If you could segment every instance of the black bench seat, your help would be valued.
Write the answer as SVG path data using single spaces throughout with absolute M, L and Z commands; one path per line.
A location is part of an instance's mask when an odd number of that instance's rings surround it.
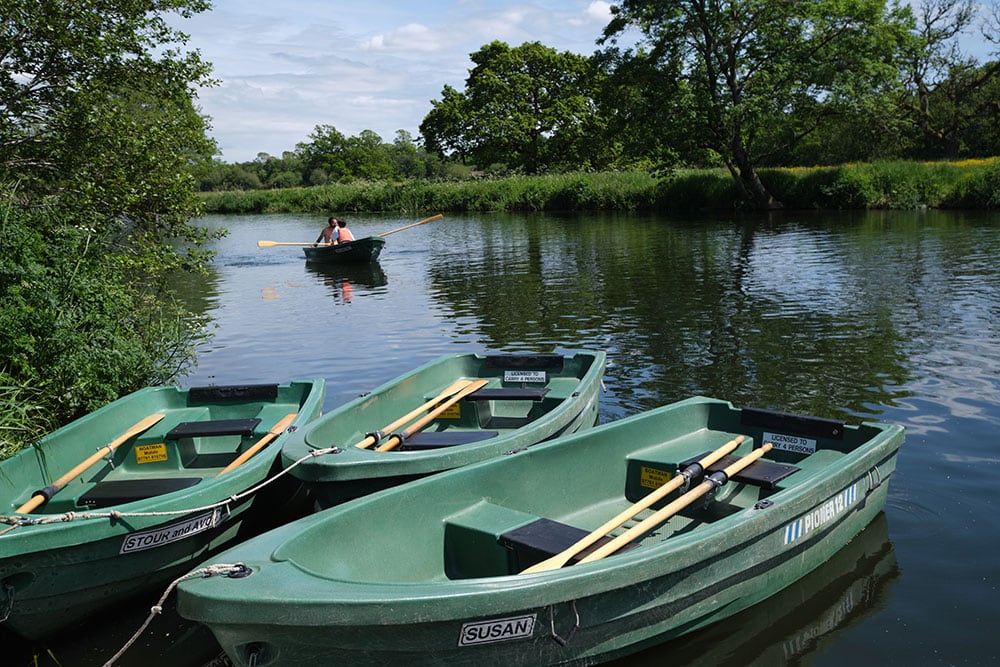
M 154 478 L 106 481 L 99 482 L 76 500 L 79 505 L 94 509 L 108 507 L 143 499 L 149 498 L 192 487 L 200 482 L 202 478 L 198 477 L 172 477 L 168 478 Z
M 541 401 L 549 391 L 549 387 L 525 388 L 519 388 L 515 387 L 505 388 L 482 388 L 466 396 L 466 400 L 472 401 L 489 400 L 520 400 Z
M 401 443 L 398 449 L 402 451 L 411 451 L 440 448 L 474 443 L 483 441 L 498 436 L 499 431 L 470 431 L 453 430 L 449 431 L 441 431 L 419 432 L 412 435 Z
M 201 421 L 183 422 L 179 424 L 166 434 L 166 440 L 176 440 L 182 438 L 206 437 L 230 435 L 251 436 L 261 421 L 259 418 L 249 418 L 245 419 L 236 419 Z
M 501 545 L 513 551 L 516 571 L 519 572 L 564 551 L 588 535 L 589 531 L 548 519 L 541 518 L 533 522 L 502 534 L 498 540 Z M 612 540 L 612 536 L 603 536 L 594 544 L 570 558 L 566 565 L 575 564 L 595 550 Z M 618 551 L 623 552 L 639 546 L 634 542 L 629 542 Z

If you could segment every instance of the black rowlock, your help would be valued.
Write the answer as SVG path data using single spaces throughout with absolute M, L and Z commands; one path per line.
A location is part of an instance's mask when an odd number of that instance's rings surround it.
M 733 482 L 755 485 L 772 491 L 778 482 L 801 469 L 795 466 L 767 461 L 759 460 L 752 463 L 732 477 Z M 722 471 L 727 467 L 740 459 L 740 457 L 727 455 L 706 469 L 705 473 L 708 475 Z M 695 463 L 709 454 L 709 451 L 681 463 L 679 468 Z M 701 481 L 696 479 L 691 481 L 692 486 Z

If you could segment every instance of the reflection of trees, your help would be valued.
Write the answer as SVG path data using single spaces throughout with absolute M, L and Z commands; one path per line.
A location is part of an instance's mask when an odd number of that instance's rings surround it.
M 907 356 L 912 347 L 914 312 L 942 307 L 925 299 L 927 286 L 940 280 L 934 274 L 956 270 L 945 257 L 926 257 L 928 250 L 916 234 L 895 228 L 887 235 L 883 214 L 839 215 L 799 221 L 672 221 L 638 217 L 602 216 L 564 221 L 546 217 L 469 225 L 465 237 L 436 252 L 428 265 L 435 294 L 460 321 L 471 321 L 492 348 L 598 347 L 609 351 L 608 387 L 629 413 L 700 393 L 730 399 L 735 403 L 833 417 L 870 416 L 903 395 L 899 387 L 909 379 Z

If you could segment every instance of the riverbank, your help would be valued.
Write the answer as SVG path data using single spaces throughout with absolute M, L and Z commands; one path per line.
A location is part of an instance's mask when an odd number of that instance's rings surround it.
M 443 212 L 530 211 L 654 211 L 668 214 L 741 209 L 739 194 L 729 173 L 723 169 L 679 171 L 664 179 L 648 172 L 577 173 L 473 179 L 458 181 L 359 182 L 302 188 L 202 193 L 206 213 L 323 213 L 332 211 L 417 213 L 430 210 Z M 1000 209 L 1000 159 L 954 162 L 885 162 L 824 167 L 762 169 L 759 176 L 771 192 L 790 210 L 823 209 L 827 210 L 949 208 Z

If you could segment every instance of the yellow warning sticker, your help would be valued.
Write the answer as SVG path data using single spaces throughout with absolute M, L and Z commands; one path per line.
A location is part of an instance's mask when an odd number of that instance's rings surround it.
M 154 443 L 156 444 L 138 445 L 135 448 L 136 462 L 142 464 L 161 461 L 166 461 L 168 458 L 166 443 Z
M 640 476 L 640 485 L 647 488 L 655 489 L 660 487 L 671 479 L 672 475 L 670 472 L 655 468 L 642 466 Z
M 439 418 L 446 419 L 460 419 L 461 415 L 461 407 L 459 403 L 455 403 L 442 412 L 439 416 Z

